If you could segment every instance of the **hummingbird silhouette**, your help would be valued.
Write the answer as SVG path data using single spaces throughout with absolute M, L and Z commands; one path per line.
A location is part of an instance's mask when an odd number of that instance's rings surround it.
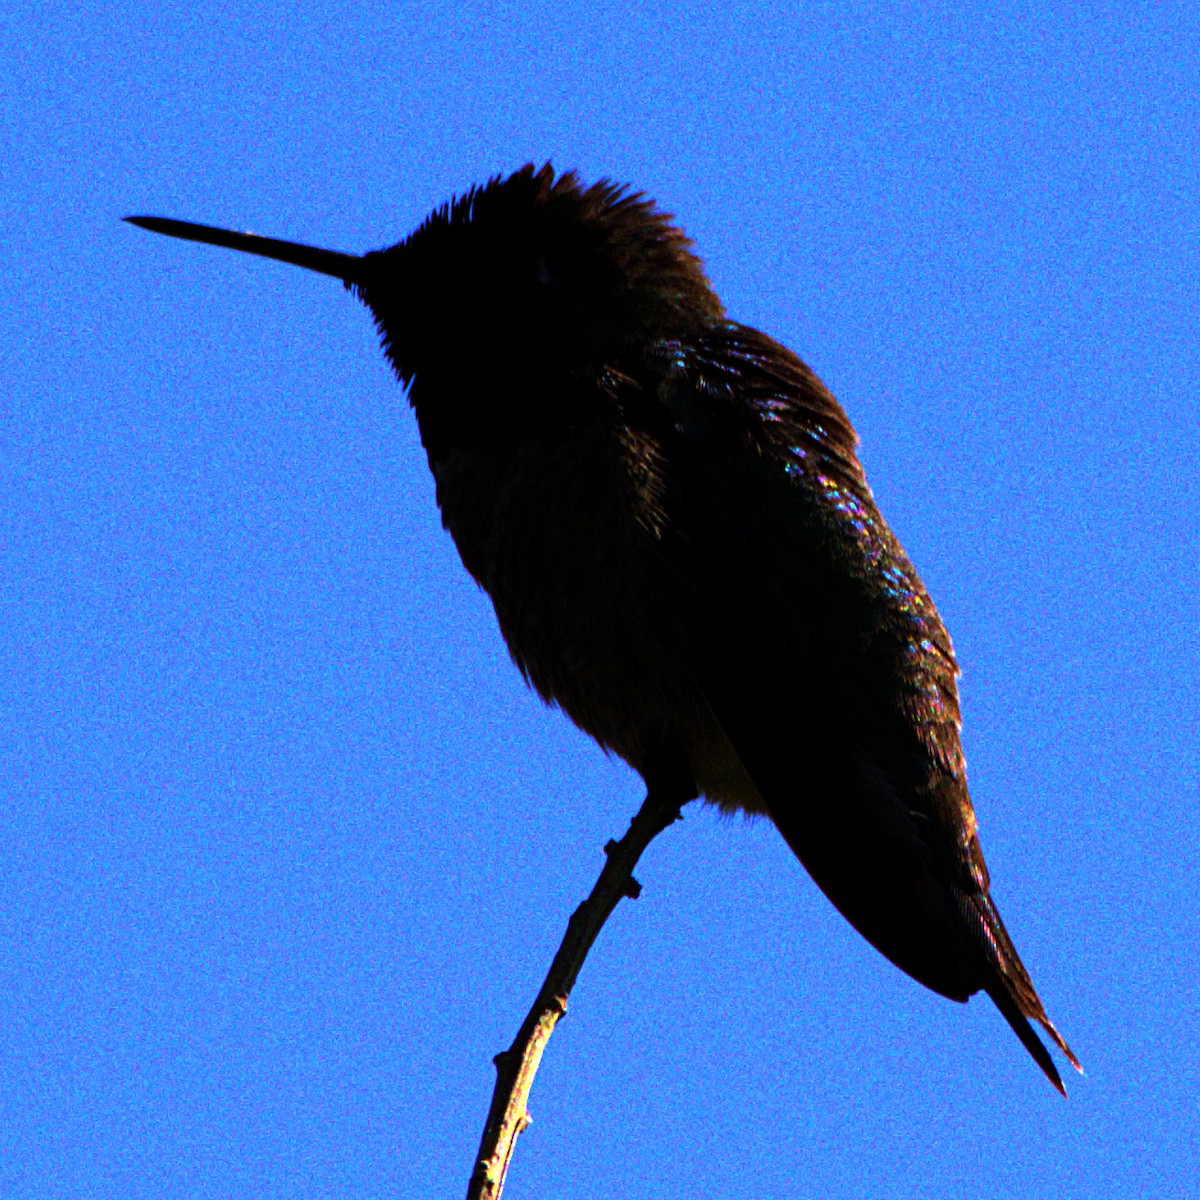
M 126 218 L 151 231 L 274 258 L 338 278 L 367 305 L 417 418 L 442 517 L 467 569 L 489 595 L 513 660 L 538 694 L 640 773 L 649 789 L 769 817 L 829 900 L 872 945 L 921 984 L 956 1001 L 985 991 L 1054 1086 L 1066 1094 L 1054 1062 L 1029 1022 L 1036 1022 L 1077 1069 L 1077 1060 L 1050 1022 L 991 898 L 961 751 L 957 665 L 950 638 L 914 568 L 878 511 L 856 454 L 857 436 L 838 402 L 799 358 L 768 336 L 727 318 L 686 235 L 646 197 L 606 180 L 585 187 L 575 174 L 530 165 L 442 205 L 402 243 L 359 256 L 160 218 Z

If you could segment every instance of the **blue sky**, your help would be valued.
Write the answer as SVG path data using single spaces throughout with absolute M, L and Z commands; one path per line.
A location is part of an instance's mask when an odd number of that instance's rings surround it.
M 249 5 L 226 6 L 22 5 L 0 24 L 1 278 L 0 545 L 0 1193 L 7 1197 L 423 1197 L 463 1193 L 492 1085 L 491 1058 L 515 1033 L 573 908 L 641 799 L 640 781 L 527 693 L 439 521 L 415 426 L 363 310 L 332 280 L 132 230 L 119 217 L 147 211 L 360 251 L 397 241 L 449 195 L 531 160 L 632 183 L 658 199 L 694 237 L 729 312 L 798 350 L 855 420 L 875 494 L 939 605 L 964 666 L 965 747 L 996 898 L 1050 1013 L 1088 1069 L 1059 1099 L 985 1000 L 960 1007 L 926 992 L 879 957 L 829 907 L 773 830 L 694 808 L 647 853 L 640 901 L 620 907 L 588 962 L 538 1077 L 507 1196 L 731 1197 L 1187 1197 L 1200 1173 L 1197 854 L 1198 274 L 1197 10 L 1191 5 L 678 5 Z

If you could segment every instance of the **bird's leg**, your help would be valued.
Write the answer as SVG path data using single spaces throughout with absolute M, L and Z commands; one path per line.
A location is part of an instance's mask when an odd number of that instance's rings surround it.
M 565 1014 L 569 993 L 596 937 L 622 897 L 637 898 L 641 887 L 631 875 L 643 851 L 658 834 L 680 817 L 680 808 L 698 794 L 688 771 L 673 765 L 644 771 L 648 795 L 623 838 L 605 845 L 606 863 L 588 898 L 576 909 L 538 995 L 510 1048 L 496 1056 L 497 1081 L 467 1194 L 468 1200 L 499 1200 L 517 1137 L 530 1123 L 527 1101 L 544 1049 L 560 1017 Z

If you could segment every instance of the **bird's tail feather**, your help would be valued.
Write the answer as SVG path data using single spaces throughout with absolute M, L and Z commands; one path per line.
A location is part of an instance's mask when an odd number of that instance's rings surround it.
M 1040 1000 L 990 897 L 985 893 L 970 897 L 967 907 L 975 910 L 986 938 L 988 954 L 996 974 L 992 983 L 986 985 L 985 990 L 1027 1050 L 1060 1093 L 1066 1095 L 1065 1087 L 1046 1048 L 1029 1022 L 1036 1021 L 1077 1071 L 1083 1072 L 1079 1061 L 1046 1015 Z
M 1036 1017 L 1039 1023 L 1047 1034 L 1072 1065 L 1079 1073 L 1083 1075 L 1083 1068 L 1065 1041 L 1053 1025 L 1043 1013 Z
M 988 994 L 1027 1050 L 1056 1089 L 1065 1097 L 1066 1091 L 1061 1078 L 1046 1048 L 1002 981 L 998 981 L 986 989 Z M 1077 1068 L 1078 1063 L 1048 1020 L 1043 1019 L 1039 1021 L 1054 1038 L 1057 1044 Z

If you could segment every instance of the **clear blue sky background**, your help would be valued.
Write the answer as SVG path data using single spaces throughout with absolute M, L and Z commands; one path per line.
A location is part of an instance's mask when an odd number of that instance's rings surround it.
M 122 226 L 124 213 L 163 213 L 359 251 L 396 241 L 447 196 L 532 159 L 637 184 L 693 233 L 730 313 L 797 348 L 849 408 L 877 496 L 941 608 L 964 664 L 965 746 L 997 898 L 1050 1012 L 1089 1071 L 1058 1098 L 986 1000 L 960 1007 L 926 992 L 879 957 L 831 910 L 773 830 L 696 810 L 652 847 L 640 871 L 644 898 L 619 910 L 588 963 L 538 1079 L 507 1194 L 516 1197 L 1190 1197 L 1200 1185 L 1197 848 L 1198 321 L 1198 17 L 1195 3 L 958 5 L 453 3 L 314 5 L 21 5 L 0 20 L 0 371 L 0 1195 L 13 1198 L 438 1197 L 462 1194 L 493 1083 L 490 1059 L 515 1033 L 566 922 L 641 798 L 640 781 L 526 693 L 439 520 L 412 417 L 378 350 L 368 315 L 333 281 Z

